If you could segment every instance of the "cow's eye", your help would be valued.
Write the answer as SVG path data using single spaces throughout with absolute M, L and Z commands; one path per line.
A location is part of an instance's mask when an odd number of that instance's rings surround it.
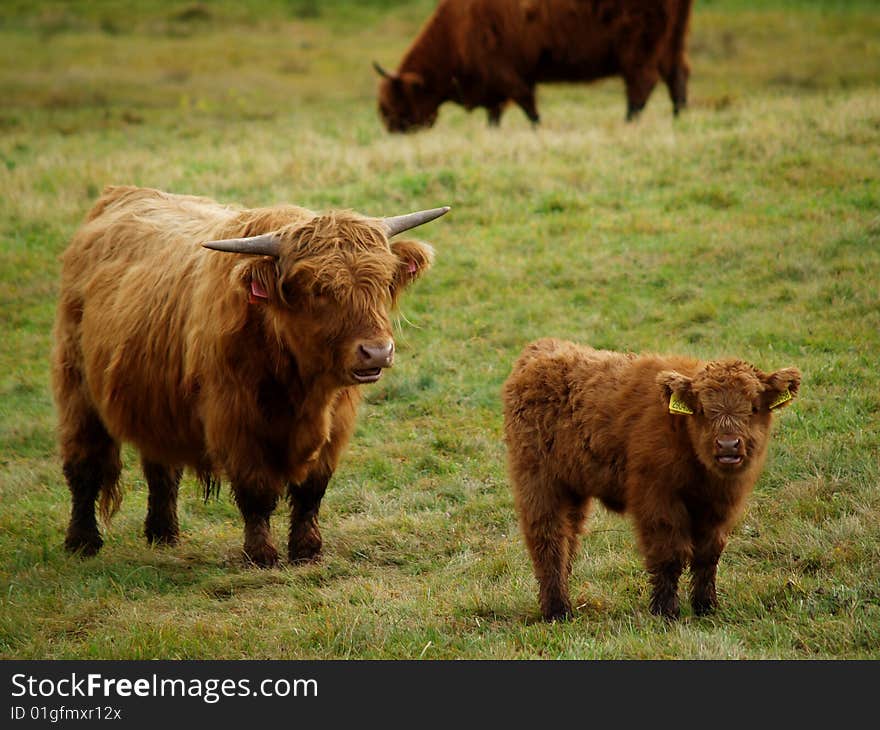
M 753 415 L 758 413 L 759 411 L 758 407 L 754 405 L 752 407 L 752 413 Z

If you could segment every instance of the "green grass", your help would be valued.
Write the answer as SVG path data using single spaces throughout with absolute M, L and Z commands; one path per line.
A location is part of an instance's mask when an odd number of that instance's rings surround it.
M 693 22 L 691 108 L 674 124 L 664 89 L 658 87 L 638 124 L 625 125 L 622 82 L 540 88 L 541 130 L 533 132 L 518 109 L 508 110 L 500 132 L 486 129 L 484 115 L 445 106 L 433 131 L 391 138 L 378 125 L 372 58 L 393 67 L 433 5 L 429 2 L 290 2 L 191 4 L 154 1 L 147 3 L 5 3 L 0 15 L 0 624 L 0 658 L 880 658 L 880 435 L 880 15 L 874 3 L 699 1 Z M 108 183 L 140 184 L 253 205 L 288 201 L 320 209 L 343 206 L 378 215 L 450 203 L 453 213 L 420 232 L 438 250 L 435 268 L 403 301 L 397 366 L 367 392 L 357 431 L 321 509 L 326 558 L 317 566 L 257 571 L 241 564 L 241 521 L 227 491 L 204 505 L 194 480 L 186 478 L 181 502 L 182 544 L 175 549 L 149 549 L 140 536 L 147 495 L 134 452 L 125 450 L 125 502 L 95 560 L 68 558 L 61 548 L 69 505 L 56 448 L 48 366 L 61 251 L 98 192 Z M 577 616 L 570 624 L 545 625 L 539 619 L 534 578 L 518 531 L 505 472 L 499 389 L 524 343 L 545 334 L 618 349 L 742 356 L 767 369 L 797 364 L 805 375 L 800 399 L 780 416 L 767 468 L 720 564 L 718 614 L 669 625 L 647 613 L 647 582 L 628 522 L 597 509 L 572 579 Z M 284 515 L 273 518 L 277 541 L 284 544 Z

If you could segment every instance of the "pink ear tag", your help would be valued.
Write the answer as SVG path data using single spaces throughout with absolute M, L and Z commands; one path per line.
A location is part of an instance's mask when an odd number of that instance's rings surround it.
M 249 304 L 254 304 L 259 302 L 268 300 L 268 294 L 262 285 L 256 280 L 252 278 L 248 299 Z

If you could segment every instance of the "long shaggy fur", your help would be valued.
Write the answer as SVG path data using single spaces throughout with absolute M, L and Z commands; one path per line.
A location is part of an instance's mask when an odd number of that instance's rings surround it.
M 677 586 L 682 569 L 690 563 L 693 580 L 691 598 L 695 612 L 704 613 L 716 607 L 715 570 L 730 531 L 762 469 L 774 409 L 790 403 L 774 404 L 780 394 L 797 395 L 801 375 L 794 367 L 767 374 L 740 360 L 705 362 L 687 357 L 623 354 L 547 338 L 526 346 L 503 388 L 504 424 L 510 477 L 520 522 L 539 582 L 541 611 L 548 621 L 571 613 L 567 582 L 581 532 L 593 497 L 614 511 L 631 514 L 652 583 L 651 611 L 671 617 L 678 616 Z M 694 413 L 686 416 L 669 412 L 670 397 L 674 396 Z
M 440 104 L 453 100 L 468 109 L 482 106 L 488 110 L 490 123 L 498 123 L 504 104 L 512 99 L 534 123 L 539 120 L 533 91 L 537 82 L 584 81 L 619 75 L 625 80 L 629 119 L 636 115 L 645 105 L 657 81 L 662 78 L 668 88 L 675 113 L 685 106 L 689 70 L 686 47 L 692 0 L 442 0 L 405 55 L 396 73 L 380 82 L 378 109 L 389 131 L 401 131 L 434 124 Z
M 248 510 L 267 515 L 288 486 L 303 483 L 311 473 L 328 480 L 351 433 L 360 394 L 352 375 L 360 344 L 392 341 L 388 314 L 400 291 L 431 265 L 432 249 L 414 241 L 388 242 L 380 221 L 342 210 L 320 215 L 295 205 L 243 210 L 198 197 L 168 194 L 148 188 L 107 187 L 64 253 L 52 370 L 62 458 L 80 491 L 98 489 L 102 511 L 107 519 L 120 504 L 118 450 L 122 441 L 134 444 L 146 462 L 170 470 L 153 469 L 157 482 L 176 493 L 174 469 L 192 467 L 210 495 L 221 476 L 229 479 L 250 530 Z M 276 232 L 283 244 L 279 258 L 217 252 L 201 247 L 202 242 Z M 93 553 L 101 539 L 85 511 L 71 519 L 67 547 Z M 272 562 L 272 551 L 260 544 L 258 561 Z M 265 300 L 248 303 L 253 288 L 266 292 Z

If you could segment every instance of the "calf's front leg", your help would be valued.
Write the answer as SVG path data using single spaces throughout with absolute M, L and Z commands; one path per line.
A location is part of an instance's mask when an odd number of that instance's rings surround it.
M 678 585 L 681 574 L 691 555 L 690 519 L 685 506 L 677 502 L 650 504 L 646 502 L 635 505 L 637 529 L 641 547 L 650 577 L 652 589 L 650 604 L 651 613 L 670 619 L 678 619 L 680 612 L 678 593 Z M 644 489 L 641 494 L 650 494 L 651 490 Z
M 667 560 L 649 561 L 648 568 L 651 580 L 652 590 L 650 602 L 650 613 L 670 619 L 677 619 L 680 614 L 680 608 L 678 596 L 678 582 L 684 567 L 684 561 L 679 558 L 671 557 Z
M 691 604 L 695 615 L 701 616 L 709 614 L 717 608 L 716 580 L 717 566 L 721 555 L 726 544 L 726 537 L 721 531 L 709 531 L 695 540 L 693 556 L 691 562 Z

